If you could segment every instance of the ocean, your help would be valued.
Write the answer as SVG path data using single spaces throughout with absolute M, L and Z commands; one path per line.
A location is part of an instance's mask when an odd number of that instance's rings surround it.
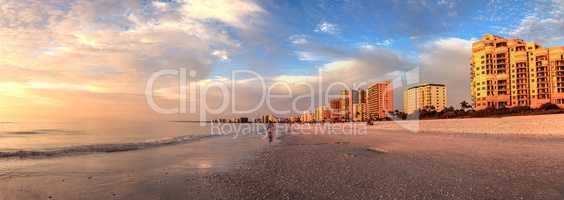
M 141 147 L 187 141 L 194 138 L 200 138 L 210 135 L 210 127 L 208 124 L 181 122 L 155 121 L 149 122 L 143 121 L 77 121 L 73 122 L 4 122 L 0 123 L 0 156 L 15 152 L 23 152 L 64 151 L 67 153 L 75 148 L 82 148 L 82 151 L 90 151 L 84 147 L 96 149 L 97 148 L 113 148 L 117 151 L 125 145 L 131 148 L 137 148 L 136 145 Z

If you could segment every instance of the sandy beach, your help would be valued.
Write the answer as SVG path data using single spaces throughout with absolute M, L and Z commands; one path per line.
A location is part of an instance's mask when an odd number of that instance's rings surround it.
M 11 158 L 0 160 L 0 199 L 12 200 L 33 199 L 564 199 L 564 137 L 552 135 L 493 134 L 468 134 L 437 132 L 416 133 L 406 130 L 384 130 L 371 127 L 365 135 L 281 135 L 275 144 L 270 145 L 260 136 L 248 136 L 233 138 L 228 136 L 216 137 L 187 143 L 135 151 L 66 156 L 51 158 Z
M 281 144 L 268 149 L 249 165 L 249 169 L 241 169 L 218 175 L 217 181 L 225 193 L 233 195 L 233 199 L 564 199 L 564 138 L 507 136 L 439 134 L 415 134 L 407 132 L 389 131 L 371 131 L 367 136 L 340 136 L 298 135 L 286 136 Z
M 462 133 L 485 134 L 490 134 L 497 135 L 501 134 L 518 135 L 549 135 L 564 136 L 564 114 L 552 114 L 550 115 L 513 116 L 509 117 L 485 118 L 446 119 L 427 120 L 392 121 L 388 122 L 378 122 L 368 128 L 375 130 L 406 130 L 412 132 L 449 133 Z

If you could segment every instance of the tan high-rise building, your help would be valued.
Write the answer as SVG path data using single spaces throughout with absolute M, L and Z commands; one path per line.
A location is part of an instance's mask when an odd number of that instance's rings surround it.
M 367 104 L 367 113 L 369 119 L 381 118 L 385 118 L 387 113 L 393 110 L 393 90 L 392 83 L 389 79 L 387 81 L 376 83 L 367 88 L 367 96 L 366 100 Z
M 342 120 L 346 121 L 350 121 L 353 117 L 353 105 L 359 103 L 359 91 L 357 90 L 352 90 L 346 89 L 348 90 L 342 90 L 341 89 L 339 101 L 340 99 L 340 107 L 339 111 L 342 116 Z
M 300 121 L 303 122 L 312 122 L 314 121 L 314 117 L 313 114 L 308 111 L 305 112 L 300 115 Z
M 298 115 L 292 115 L 289 117 L 289 121 L 292 123 L 294 123 L 300 121 L 300 116 Z
M 447 97 L 446 86 L 443 84 L 424 84 L 411 87 L 404 92 L 404 111 L 409 114 L 413 113 L 421 109 L 424 109 L 434 107 L 436 111 L 441 112 L 447 105 Z
M 366 103 L 360 103 L 356 104 L 353 104 L 353 121 L 366 121 L 368 118 L 367 111 L 366 113 L 367 108 L 366 107 Z
M 314 112 L 314 120 L 317 122 L 322 122 L 329 121 L 331 118 L 331 111 L 325 106 L 320 106 L 316 108 Z
M 493 107 L 497 108 L 504 107 L 529 106 L 536 109 L 545 103 L 554 103 L 564 108 L 564 46 L 558 46 L 545 48 L 533 42 L 527 42 L 520 39 L 508 39 L 493 35 L 486 35 L 480 40 L 472 44 L 471 77 L 471 90 L 473 105 L 477 110 Z

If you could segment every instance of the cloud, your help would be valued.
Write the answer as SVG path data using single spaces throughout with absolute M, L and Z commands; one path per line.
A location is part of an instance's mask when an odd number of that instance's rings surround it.
M 322 58 L 314 53 L 313 52 L 301 51 L 297 51 L 295 52 L 298 57 L 298 60 L 305 61 L 315 61 L 322 60 Z
M 292 91 L 292 96 L 287 98 L 275 99 L 270 102 L 277 109 L 290 109 L 295 98 L 302 95 L 313 94 L 295 104 L 299 110 L 293 110 L 297 112 L 311 110 L 316 106 L 327 104 L 324 99 L 326 94 L 335 95 L 340 89 L 344 89 L 344 85 L 356 88 L 365 88 L 375 82 L 392 79 L 395 88 L 394 103 L 396 109 L 403 109 L 403 90 L 412 84 L 425 83 L 443 83 L 447 85 L 448 89 L 449 104 L 457 106 L 460 101 L 469 99 L 469 62 L 472 40 L 457 38 L 443 38 L 427 42 L 419 47 L 422 53 L 418 61 L 413 61 L 391 50 L 374 46 L 370 48 L 360 48 L 340 58 L 319 66 L 319 73 L 307 74 L 284 74 L 262 77 L 265 82 L 265 88 L 261 88 L 261 83 L 257 77 L 232 80 L 222 77 L 199 81 L 201 86 L 216 83 L 222 84 L 229 88 L 231 99 L 235 99 L 237 109 L 249 109 L 261 103 L 260 98 L 264 89 L 277 85 L 271 90 L 278 94 L 288 94 L 288 89 Z M 217 107 L 226 96 L 216 90 L 208 93 L 206 103 L 212 107 Z M 258 111 L 241 115 L 253 117 L 273 113 L 269 108 L 263 105 Z M 219 115 L 210 115 L 209 118 L 239 116 L 228 110 Z M 345 84 L 336 87 L 328 88 L 331 84 L 339 82 Z M 173 88 L 172 93 L 177 90 Z
M 145 81 L 151 73 L 160 69 L 185 67 L 198 73 L 196 79 L 204 79 L 210 74 L 213 62 L 229 59 L 229 51 L 239 48 L 238 33 L 251 32 L 255 24 L 260 22 L 260 16 L 267 14 L 257 3 L 248 0 L 232 1 L 215 0 L 211 1 L 138 1 L 134 0 L 114 1 L 107 0 L 93 1 L 49 1 L 31 0 L 27 1 L 3 0 L 0 7 L 0 68 L 4 73 L 0 74 L 0 84 L 8 83 L 18 85 L 16 93 L 12 90 L 11 94 L 25 94 L 26 96 L 12 96 L 10 102 L 16 104 L 35 101 L 36 97 L 40 96 L 53 102 L 100 102 L 99 96 L 108 99 L 107 94 L 115 95 L 117 100 L 122 96 L 144 93 Z M 139 105 L 145 105 L 144 98 L 137 98 Z M 122 103 L 116 100 L 115 104 Z
M 386 39 L 388 40 L 385 40 L 381 42 L 376 43 L 376 45 L 380 46 L 387 47 L 391 46 L 393 42 L 393 40 Z
M 458 103 L 464 100 L 469 101 L 470 99 L 470 69 L 471 45 L 473 41 L 459 38 L 444 38 L 428 42 L 421 47 L 420 64 L 420 79 L 422 83 L 442 83 L 447 85 L 448 103 L 450 105 L 458 106 Z
M 333 82 L 343 82 L 350 85 L 362 84 L 366 87 L 366 83 L 370 83 L 387 79 L 395 79 L 394 84 L 396 88 L 395 95 L 395 107 L 401 110 L 403 105 L 402 101 L 403 97 L 403 91 L 407 85 L 422 83 L 442 83 L 447 85 L 449 104 L 456 106 L 463 100 L 470 101 L 470 95 L 469 81 L 470 69 L 469 62 L 471 54 L 471 48 L 472 40 L 457 38 L 442 38 L 426 42 L 418 47 L 421 53 L 417 60 L 412 60 L 406 56 L 375 45 L 361 44 L 358 50 L 344 54 L 340 57 L 320 67 L 321 73 L 303 80 L 312 82 L 321 81 L 323 85 L 327 85 Z M 295 79 L 287 77 L 287 79 L 300 80 L 304 77 L 298 76 Z M 341 50 L 332 50 L 337 52 Z
M 213 55 L 220 59 L 221 60 L 226 61 L 230 60 L 229 55 L 229 53 L 225 50 L 216 50 L 212 52 L 212 56 Z
M 360 43 L 359 46 L 360 49 L 371 50 L 372 50 L 378 47 L 386 47 L 386 48 L 391 46 L 393 42 L 393 40 L 389 39 L 387 39 L 380 42 L 372 43 L 374 44 L 368 43 Z
M 208 0 L 204 1 L 198 0 L 183 0 L 184 5 L 182 8 L 183 14 L 188 17 L 201 20 L 214 20 L 240 28 L 245 29 L 252 28 L 253 16 L 257 16 L 266 12 L 261 7 L 254 2 L 247 0 L 239 0 L 235 1 L 225 0 Z
M 533 13 L 523 18 L 515 29 L 507 32 L 514 36 L 536 41 L 542 43 L 555 42 L 564 40 L 564 1 L 560 0 L 554 0 L 550 1 L 546 0 L 537 0 L 535 4 L 535 8 Z
M 314 30 L 315 32 L 319 32 L 323 33 L 332 34 L 334 35 L 339 33 L 340 31 L 340 30 L 337 24 L 333 24 L 325 21 L 323 21 L 319 23 Z
M 309 43 L 308 38 L 307 40 L 307 36 L 303 35 L 291 35 L 289 38 L 289 40 L 292 44 L 297 45 L 304 45 Z

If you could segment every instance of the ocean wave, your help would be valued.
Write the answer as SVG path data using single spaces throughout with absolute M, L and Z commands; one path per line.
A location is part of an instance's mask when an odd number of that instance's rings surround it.
M 32 135 L 49 134 L 53 133 L 54 134 L 77 134 L 84 133 L 81 131 L 70 130 L 62 129 L 36 129 L 38 130 L 22 131 L 14 131 L 2 132 L 4 133 L 14 135 Z
M 44 134 L 48 134 L 47 132 L 39 131 L 12 131 L 10 132 L 6 132 L 7 134 L 20 135 L 31 135 Z
M 69 155 L 93 153 L 108 153 L 117 152 L 138 150 L 177 144 L 187 143 L 207 138 L 214 137 L 214 135 L 200 135 L 198 136 L 190 135 L 188 136 L 182 136 L 171 138 L 166 138 L 154 140 L 149 140 L 141 142 L 128 143 L 108 144 L 101 144 L 87 145 L 63 147 L 62 148 L 45 150 L 27 150 L 8 152 L 0 152 L 0 158 L 24 158 L 47 157 L 51 157 Z

